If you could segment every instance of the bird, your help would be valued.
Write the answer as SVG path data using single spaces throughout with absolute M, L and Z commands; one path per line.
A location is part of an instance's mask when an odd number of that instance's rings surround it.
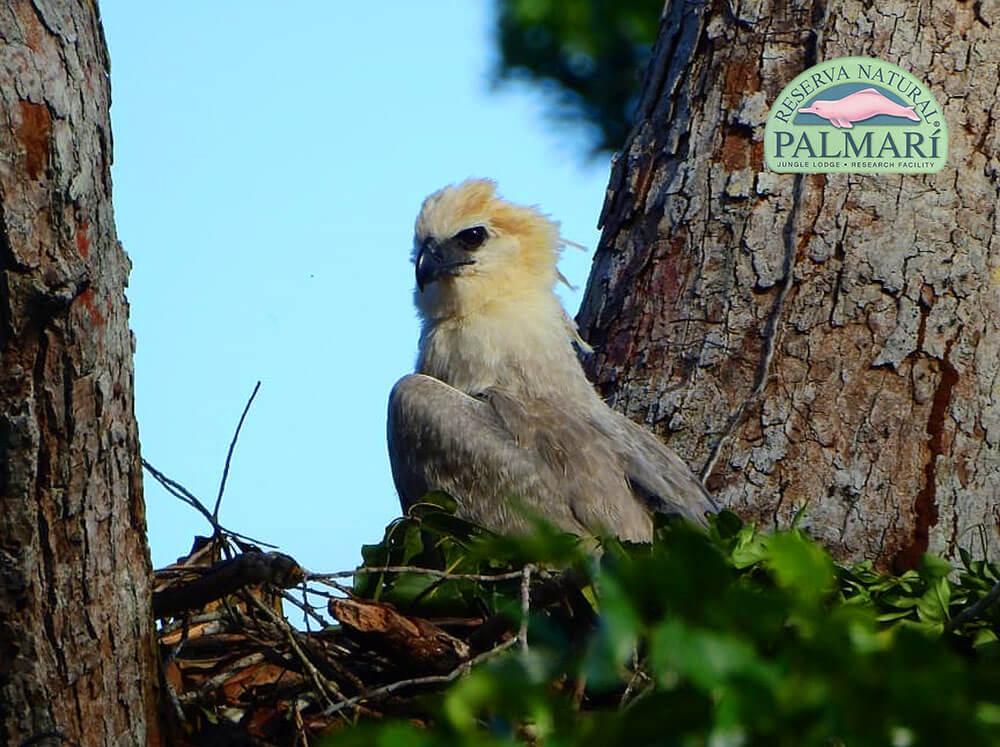
M 557 266 L 563 246 L 558 224 L 535 207 L 521 206 L 499 197 L 492 179 L 471 179 L 439 189 L 424 200 L 416 220 L 412 257 L 415 268 L 414 302 L 420 323 L 419 350 L 414 373 L 403 376 L 390 391 L 386 434 L 392 474 L 404 513 L 431 491 L 445 492 L 456 501 L 456 515 L 495 533 L 513 535 L 528 533 L 541 520 L 561 530 L 582 536 L 615 537 L 635 543 L 652 541 L 655 513 L 678 515 L 700 526 L 719 509 L 706 489 L 681 458 L 643 427 L 608 406 L 586 376 L 577 351 L 587 348 L 555 292 L 558 281 L 565 281 Z

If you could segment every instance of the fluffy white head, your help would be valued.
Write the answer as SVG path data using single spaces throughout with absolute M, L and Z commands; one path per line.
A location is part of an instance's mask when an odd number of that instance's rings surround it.
M 428 319 L 442 319 L 485 311 L 490 307 L 518 301 L 528 295 L 551 292 L 558 277 L 559 239 L 558 226 L 536 209 L 515 205 L 497 197 L 495 182 L 476 178 L 442 189 L 426 198 L 416 221 L 414 259 L 428 242 L 457 249 L 458 259 L 464 255 L 468 263 L 453 274 L 444 275 L 416 292 L 415 303 L 422 316 Z M 485 230 L 485 240 L 477 246 L 463 246 L 461 239 L 464 231 L 479 228 Z
M 414 256 L 417 272 L 417 288 L 414 298 L 423 323 L 418 369 L 470 392 L 500 383 L 519 389 L 535 390 L 567 386 L 567 377 L 586 382 L 571 343 L 579 338 L 553 290 L 561 275 L 556 267 L 562 246 L 557 224 L 534 208 L 516 205 L 497 197 L 495 182 L 476 178 L 432 193 L 423 203 L 415 227 Z

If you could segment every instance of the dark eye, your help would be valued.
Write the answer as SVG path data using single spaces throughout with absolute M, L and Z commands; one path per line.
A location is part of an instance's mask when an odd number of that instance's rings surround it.
M 482 226 L 475 226 L 462 230 L 454 236 L 462 245 L 464 249 L 471 251 L 476 249 L 483 244 L 487 237 L 487 230 Z

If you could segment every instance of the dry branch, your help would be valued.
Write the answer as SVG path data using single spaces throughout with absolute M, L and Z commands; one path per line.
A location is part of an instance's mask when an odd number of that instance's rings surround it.
M 246 586 L 265 583 L 280 588 L 292 587 L 304 578 L 304 572 L 290 556 L 275 552 L 266 553 L 251 551 L 217 563 L 206 569 L 202 576 L 181 586 L 171 586 L 155 592 L 153 598 L 154 615 L 158 618 L 172 617 L 183 611 L 200 607 L 234 593 Z

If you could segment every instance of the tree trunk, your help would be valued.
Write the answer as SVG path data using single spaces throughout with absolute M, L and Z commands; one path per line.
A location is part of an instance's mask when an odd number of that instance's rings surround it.
M 0 349 L 0 744 L 138 745 L 159 743 L 155 695 L 155 664 L 151 608 L 151 571 L 146 539 L 138 438 L 133 409 L 132 348 L 125 295 L 129 262 L 116 238 L 111 199 L 110 164 L 112 156 L 108 57 L 97 8 L 90 2 L 7 0 L 0 9 Z
M 804 506 L 802 523 L 843 558 L 868 558 L 897 569 L 912 567 L 926 550 L 953 554 L 959 546 L 1000 551 L 1000 289 L 989 277 L 1000 262 L 997 207 L 1000 196 L 1000 80 L 1000 3 L 947 0 L 669 1 L 629 141 L 615 163 L 601 220 L 603 233 L 579 319 L 583 335 L 599 350 L 589 363 L 598 386 L 620 410 L 658 430 L 704 476 L 723 504 L 764 525 L 788 525 Z M 762 137 L 768 108 L 788 81 L 816 62 L 849 55 L 877 57 L 899 65 L 927 83 L 943 107 L 951 135 L 949 163 L 935 175 L 784 175 L 764 170 Z

